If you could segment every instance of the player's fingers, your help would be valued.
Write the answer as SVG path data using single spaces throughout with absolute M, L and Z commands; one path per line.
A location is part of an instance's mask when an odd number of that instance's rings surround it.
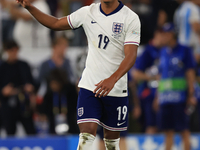
M 108 90 L 109 89 L 104 89 L 99 96 L 100 99 L 102 96 L 104 96 L 104 95 Z
M 95 95 L 95 97 L 101 96 L 100 95 L 105 89 L 105 87 L 101 87 L 101 89 L 99 89 Z
M 94 93 L 96 93 L 101 87 L 102 86 L 97 86 L 93 92 Z
M 103 81 L 104 80 L 101 81 L 98 83 L 94 85 L 96 86 L 100 85 Z
M 103 88 L 99 89 L 95 95 L 95 97 L 99 97 L 98 96 L 102 91 L 104 89 L 101 89 Z
M 103 96 L 104 97 L 108 95 L 111 90 L 111 89 L 107 91 L 106 92 Z
M 97 86 L 93 92 L 94 93 L 95 93 L 103 86 L 101 85 L 102 81 L 100 82 L 95 86 Z

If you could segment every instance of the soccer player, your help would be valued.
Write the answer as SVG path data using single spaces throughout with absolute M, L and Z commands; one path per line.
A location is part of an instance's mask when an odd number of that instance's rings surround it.
M 195 56 L 198 61 L 200 61 L 200 15 L 199 11 L 200 1 L 198 0 L 179 0 L 179 1 L 181 4 L 177 10 L 174 16 L 174 20 L 176 27 L 178 31 L 178 40 L 180 44 L 185 45 L 190 47 L 194 50 Z
M 89 49 L 85 68 L 83 72 L 82 77 L 79 83 L 80 91 L 78 100 L 77 121 L 81 133 L 79 139 L 78 150 L 90 150 L 95 137 L 98 124 L 104 127 L 104 138 L 106 149 L 109 150 L 114 149 L 119 150 L 119 141 L 120 131 L 123 131 L 127 129 L 127 107 L 128 103 L 127 92 L 127 71 L 134 65 L 136 58 L 137 50 L 140 40 L 140 22 L 138 16 L 127 7 L 117 0 L 101 0 L 101 3 L 93 4 L 83 7 L 75 12 L 66 17 L 58 19 L 52 16 L 47 15 L 43 13 L 34 6 L 30 4 L 29 0 L 17 0 L 17 2 L 27 9 L 39 22 L 45 26 L 54 30 L 60 30 L 75 29 L 82 26 L 87 36 Z

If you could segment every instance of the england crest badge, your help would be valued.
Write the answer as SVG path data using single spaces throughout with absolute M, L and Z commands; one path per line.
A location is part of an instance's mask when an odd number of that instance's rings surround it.
M 80 108 L 78 108 L 78 116 L 81 117 L 84 113 L 84 108 L 82 107 Z
M 113 22 L 113 25 L 112 30 L 115 35 L 121 34 L 122 33 L 124 24 L 122 23 Z

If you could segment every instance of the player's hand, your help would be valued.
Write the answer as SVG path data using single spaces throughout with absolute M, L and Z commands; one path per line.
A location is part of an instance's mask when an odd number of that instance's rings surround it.
M 97 86 L 95 90 L 94 89 L 93 93 L 97 93 L 95 95 L 95 97 L 99 97 L 99 98 L 103 96 L 104 97 L 108 95 L 109 93 L 113 88 L 116 82 L 115 81 L 111 76 L 110 78 L 108 78 L 99 82 L 99 83 L 94 86 Z
M 29 8 L 27 7 L 31 6 L 31 4 L 29 0 L 17 0 L 15 1 L 20 4 L 25 8 Z

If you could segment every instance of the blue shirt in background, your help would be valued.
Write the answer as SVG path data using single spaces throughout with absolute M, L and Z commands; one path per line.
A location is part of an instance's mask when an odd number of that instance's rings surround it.
M 183 46 L 179 44 L 177 44 L 173 49 L 166 47 L 162 48 L 160 54 L 160 61 L 159 70 L 161 77 L 161 79 L 159 83 L 159 89 L 158 87 L 159 94 L 159 98 L 160 104 L 177 103 L 185 102 L 187 97 L 187 84 L 185 76 L 186 71 L 189 69 L 194 69 L 196 65 L 194 57 L 191 49 L 185 46 Z
M 159 59 L 160 54 L 159 54 L 160 52 L 158 48 L 154 47 L 154 46 L 149 44 L 149 45 L 146 46 L 144 51 L 139 58 L 138 57 L 135 64 L 135 68 L 140 71 L 145 72 L 145 70 L 149 68 L 153 65 L 154 65 L 155 61 Z M 148 82 L 144 81 L 140 83 L 139 82 L 138 90 L 138 94 L 140 99 L 144 99 L 149 98 L 152 100 L 154 99 L 154 97 L 156 90 L 157 89 L 148 87 Z

